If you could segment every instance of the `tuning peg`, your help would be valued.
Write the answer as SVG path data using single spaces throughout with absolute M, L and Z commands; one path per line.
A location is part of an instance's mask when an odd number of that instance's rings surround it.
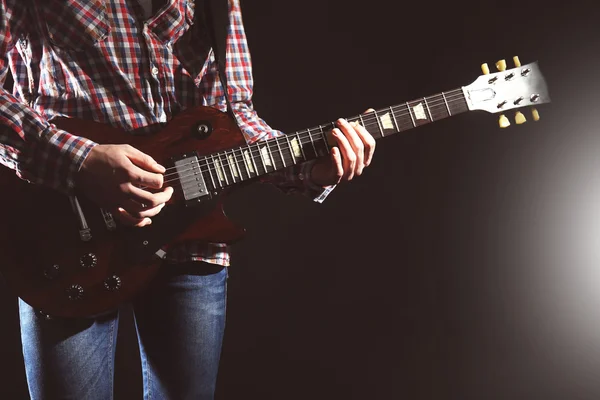
M 496 64 L 496 68 L 501 72 L 506 70 L 506 62 L 503 58 L 502 60 L 499 60 Z
M 539 113 L 536 108 L 531 107 L 532 116 L 534 121 L 539 121 L 540 118 Z
M 499 118 L 499 124 L 500 128 L 505 128 L 511 125 L 510 122 L 507 117 L 503 114 L 501 114 Z
M 515 120 L 516 124 L 522 124 L 526 122 L 526 118 L 525 117 L 522 113 L 523 112 L 517 111 L 515 115 Z
M 490 72 L 489 68 L 487 63 L 485 63 L 481 65 L 481 68 L 484 75 L 488 75 Z
M 514 56 L 513 59 L 513 61 L 516 68 L 521 67 L 521 63 L 518 56 Z

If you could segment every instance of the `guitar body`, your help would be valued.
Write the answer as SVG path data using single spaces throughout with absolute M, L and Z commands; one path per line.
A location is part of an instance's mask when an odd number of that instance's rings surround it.
M 80 223 L 67 195 L 19 179 L 12 170 L 2 167 L 0 171 L 0 186 L 3 194 L 0 198 L 4 227 L 0 231 L 0 271 L 11 289 L 26 302 L 43 314 L 64 317 L 78 317 L 99 314 L 115 308 L 144 288 L 157 272 L 162 260 L 152 252 L 143 256 L 130 254 L 134 243 L 150 241 L 156 248 L 191 241 L 222 243 L 231 243 L 241 238 L 244 232 L 227 219 L 222 208 L 222 195 L 214 196 L 208 204 L 197 206 L 184 205 L 181 190 L 175 190 L 172 199 L 154 220 L 164 215 L 162 223 L 154 223 L 148 228 L 126 228 L 118 226 L 115 230 L 109 230 L 100 208 L 91 201 L 79 195 L 78 200 L 91 233 L 91 239 L 85 242 L 80 236 Z M 228 115 L 212 108 L 199 107 L 182 112 L 157 134 L 150 136 L 135 136 L 103 124 L 76 119 L 60 119 L 53 121 L 59 128 L 102 144 L 129 144 L 150 155 L 168 169 L 173 165 L 172 158 L 195 151 L 200 155 L 208 154 L 245 144 L 242 134 Z M 197 129 L 199 122 L 212 128 L 212 133 L 200 136 Z M 154 229 L 153 233 L 147 238 L 143 234 Z M 175 220 L 182 222 L 173 226 Z

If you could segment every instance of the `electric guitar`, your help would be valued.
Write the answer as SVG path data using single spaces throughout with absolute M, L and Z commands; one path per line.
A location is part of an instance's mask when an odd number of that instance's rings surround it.
M 263 175 L 328 154 L 334 142 L 330 135 L 333 124 L 329 123 L 258 143 L 246 144 L 241 133 L 229 115 L 210 107 L 198 107 L 181 112 L 158 133 L 148 137 L 132 136 L 123 131 L 100 123 L 70 118 L 62 118 L 51 121 L 59 128 L 104 144 L 129 144 L 148 154 L 167 168 L 164 182 L 175 189 L 172 198 L 148 227 L 130 228 L 117 225 L 111 215 L 86 198 L 65 195 L 20 179 L 9 168 L 0 168 L 0 208 L 3 212 L 3 226 L 0 230 L 0 271 L 11 289 L 21 298 L 45 316 L 76 317 L 96 315 L 113 309 L 142 290 L 155 275 L 164 257 L 166 247 L 189 241 L 231 243 L 243 237 L 244 231 L 226 218 L 222 207 L 223 196 L 238 184 L 251 181 Z M 483 75 L 467 86 L 399 104 L 347 119 L 361 123 L 377 140 L 382 138 L 469 111 L 480 110 L 500 114 L 500 127 L 507 127 L 510 123 L 504 113 L 517 108 L 516 123 L 521 124 L 525 119 L 522 109 L 550 102 L 547 86 L 537 63 L 521 65 L 515 56 L 516 67 L 508 70 L 504 61 L 497 63 L 498 72 L 490 73 L 486 64 L 482 65 Z M 539 120 L 539 112 L 533 107 L 532 119 Z

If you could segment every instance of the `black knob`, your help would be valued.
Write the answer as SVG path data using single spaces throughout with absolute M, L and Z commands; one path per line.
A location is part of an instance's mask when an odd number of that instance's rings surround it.
M 67 288 L 66 292 L 68 299 L 72 301 L 76 301 L 82 299 L 84 294 L 84 290 L 82 286 L 77 284 L 74 284 Z
M 92 253 L 88 253 L 80 258 L 80 265 L 85 268 L 91 268 L 96 266 L 97 264 L 97 259 L 96 255 Z
M 115 275 L 113 275 L 105 280 L 104 283 L 105 289 L 112 292 L 116 291 L 120 289 L 122 284 L 121 278 Z

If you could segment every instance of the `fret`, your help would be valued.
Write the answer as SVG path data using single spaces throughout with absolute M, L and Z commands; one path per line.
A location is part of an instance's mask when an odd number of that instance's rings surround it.
M 319 154 L 318 153 L 316 146 L 312 137 L 312 133 L 310 131 L 310 127 L 307 131 L 309 135 L 309 139 L 312 145 L 312 147 L 314 151 L 314 157 L 317 158 Z
M 451 95 L 449 105 L 452 111 L 452 114 L 456 115 L 456 114 L 468 111 L 468 106 L 465 99 L 463 91 L 459 89 L 460 90 L 451 91 L 455 93 Z
M 303 161 L 307 161 L 308 160 L 305 154 L 303 145 L 302 140 L 300 137 L 300 133 L 298 132 L 294 135 L 296 136 L 297 144 L 297 148 L 299 149 L 300 155 Z M 296 152 L 296 149 L 293 150 Z
M 263 173 L 267 174 L 268 172 L 267 166 L 265 160 L 263 156 L 263 150 L 260 146 L 258 142 L 255 144 L 257 148 L 259 157 L 262 163 L 263 168 L 265 172 Z M 252 157 L 254 158 L 253 154 Z
M 429 106 L 426 98 L 424 97 L 423 99 L 427 110 L 429 113 L 431 123 L 432 122 L 434 121 L 433 116 L 431 112 L 431 110 Z
M 268 140 L 265 144 L 266 149 L 271 163 L 271 166 L 273 169 L 274 172 L 277 168 L 276 167 L 276 162 L 274 158 L 271 150 L 269 141 Z
M 217 187 L 217 186 L 212 174 L 211 167 L 209 164 L 208 158 L 206 157 L 204 157 L 205 163 L 206 161 L 207 171 L 208 172 L 212 185 L 212 186 L 215 190 Z
M 385 136 L 383 128 L 380 120 L 377 111 L 373 111 L 373 113 L 375 116 L 376 121 L 382 138 Z
M 232 174 L 232 177 L 235 184 L 235 178 L 239 178 L 237 179 L 241 181 L 241 172 L 239 168 L 239 165 L 235 156 L 234 150 L 233 149 L 230 155 L 227 154 L 227 151 L 225 151 L 225 155 Z
M 279 147 L 277 138 L 269 140 L 269 144 L 268 147 L 271 152 L 271 156 L 273 160 L 273 162 L 274 170 L 278 170 L 285 166 L 285 161 L 283 160 L 283 156 Z M 275 144 L 275 148 L 270 147 L 274 144 Z
M 222 156 L 221 152 L 220 154 L 219 152 L 217 155 L 220 167 L 221 170 L 225 179 L 226 185 L 229 185 L 228 173 L 226 167 L 227 160 L 225 158 L 225 163 L 223 163 Z
M 238 167 L 240 171 L 240 174 L 242 178 L 242 181 L 251 179 L 252 177 L 250 170 L 247 164 L 245 158 L 244 160 L 243 147 L 242 149 L 241 147 L 234 150 L 236 161 L 238 163 Z M 245 178 L 244 175 L 244 171 L 245 173 Z
M 450 110 L 450 108 L 445 95 L 443 91 L 441 94 L 443 98 L 444 102 L 448 112 L 449 116 L 452 116 L 452 114 Z
M 244 176 L 244 167 L 243 158 L 238 157 L 236 150 L 240 150 L 238 149 L 232 149 L 232 157 L 235 164 L 235 166 L 239 176 L 239 180 L 242 181 L 247 180 L 248 178 Z M 240 165 L 240 158 L 242 162 L 242 165 Z M 245 176 L 248 176 L 247 172 Z
M 277 146 L 278 151 L 281 158 L 282 164 L 283 164 L 283 168 L 286 168 L 286 164 L 281 147 L 279 142 L 279 138 L 275 138 L 274 140 Z
M 330 149 L 328 145 L 327 137 L 326 136 L 326 132 L 323 128 L 323 126 L 319 125 L 318 129 L 320 130 L 320 134 L 323 141 L 324 147 L 326 151 L 327 155 L 328 154 L 330 153 Z M 335 129 L 336 124 L 333 122 L 331 124 Z
M 224 156 L 225 162 L 225 167 L 229 167 L 224 169 L 226 170 L 225 171 L 229 170 L 229 172 L 231 179 L 232 183 L 236 183 L 235 177 L 236 175 L 235 171 L 230 162 L 230 158 L 227 153 L 227 151 L 222 152 L 224 153 L 220 153 Z
M 406 104 L 407 110 L 412 122 L 413 126 L 416 127 L 417 125 L 411 111 L 409 103 L 407 102 Z
M 261 148 L 261 154 L 264 158 L 266 160 L 265 165 L 266 166 L 271 166 L 274 172 L 276 170 L 275 165 L 275 161 L 272 155 L 269 143 L 269 141 L 264 141 L 265 146 Z
M 246 158 L 245 157 L 243 148 L 239 148 L 240 158 L 246 172 L 248 178 L 246 179 L 251 179 L 252 177 L 250 170 L 251 168 L 247 162 Z
M 232 149 L 232 155 L 235 162 L 236 168 L 238 171 L 241 182 L 242 181 L 249 179 L 249 173 L 243 159 L 243 156 L 241 152 L 241 149 Z M 241 157 L 237 155 L 236 151 L 240 152 Z M 244 177 L 244 170 L 246 170 L 246 177 Z M 241 167 L 240 164 L 240 160 L 241 162 Z
M 248 146 L 246 151 L 244 154 L 246 158 L 246 162 L 250 161 L 251 165 L 250 164 L 251 170 L 257 177 L 259 174 L 258 168 L 255 162 L 255 158 L 253 154 L 252 155 L 252 150 L 251 146 Z M 252 170 L 252 166 L 254 170 L 253 172 Z
M 386 135 L 390 135 L 398 132 L 397 127 L 397 122 L 395 127 L 394 125 L 395 121 L 395 116 L 392 114 L 390 117 L 391 107 L 388 112 L 388 109 L 379 110 L 377 116 L 380 129 L 382 133 L 381 137 L 385 137 Z
M 444 97 L 441 93 L 434 96 L 435 102 L 431 101 L 431 109 L 433 114 L 432 118 L 435 118 L 435 120 L 443 119 L 449 117 L 450 115 L 446 106 Z
M 361 125 L 368 131 L 367 127 L 361 114 L 359 114 L 358 117 Z
M 397 121 L 396 118 L 395 114 L 393 110 L 393 107 L 389 107 L 393 122 L 395 126 L 395 130 L 396 132 L 400 132 L 400 129 Z
M 220 162 L 218 158 L 216 158 L 212 155 L 211 154 L 211 158 L 215 167 L 215 169 L 220 186 L 223 187 L 223 186 L 222 182 L 225 181 L 227 185 L 227 183 L 223 169 Z
M 421 126 L 430 122 L 430 119 L 427 114 L 427 110 L 423 102 L 424 101 L 414 101 L 412 102 L 408 102 L 409 110 L 411 114 L 412 121 L 415 127 Z
M 288 151 L 290 152 L 292 159 L 293 164 L 296 165 L 297 163 L 295 155 L 295 152 L 294 152 L 288 136 L 286 134 L 285 137 L 288 147 Z

